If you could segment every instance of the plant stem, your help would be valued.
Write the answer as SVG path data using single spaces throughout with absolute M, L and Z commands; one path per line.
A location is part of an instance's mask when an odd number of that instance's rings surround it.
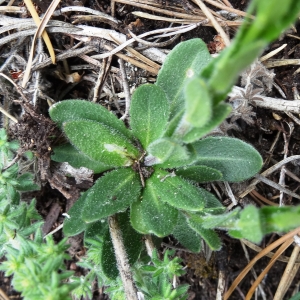
M 118 269 L 122 280 L 125 293 L 127 300 L 138 300 L 137 295 L 137 291 L 135 287 L 132 274 L 130 269 L 130 265 L 128 260 L 126 251 L 124 245 L 122 235 L 120 228 L 118 224 L 117 216 L 115 215 L 108 218 L 111 237 L 115 253 L 117 264 Z

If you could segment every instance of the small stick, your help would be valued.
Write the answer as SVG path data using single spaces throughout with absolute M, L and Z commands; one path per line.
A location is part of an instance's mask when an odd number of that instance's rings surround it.
M 288 123 L 290 131 L 289 136 L 287 136 L 287 134 L 283 132 L 284 142 L 284 159 L 286 159 L 287 158 L 288 150 L 289 143 L 291 135 L 294 129 L 294 127 L 293 123 Z M 285 186 L 285 182 L 286 166 L 283 166 L 281 169 L 279 181 L 279 183 L 281 186 Z M 283 200 L 283 195 L 284 197 L 283 191 L 280 191 L 280 195 L 279 206 L 283 206 L 284 205 Z
M 111 0 L 111 16 L 114 17 L 115 17 L 115 10 L 116 4 L 114 0 Z
M 92 102 L 97 102 L 98 96 L 99 95 L 101 91 L 99 93 L 100 86 L 103 86 L 104 79 L 106 71 L 107 59 L 108 58 L 104 58 L 103 61 L 102 65 L 102 69 L 99 72 L 99 73 L 94 89 L 94 94 Z
M 130 269 L 130 265 L 128 260 L 126 251 L 124 246 L 122 234 L 118 223 L 116 215 L 115 215 L 108 218 L 110 234 L 114 249 L 118 268 L 123 284 L 124 289 L 127 300 L 138 300 L 136 287 L 135 287 L 132 274 Z
M 127 78 L 124 62 L 122 59 L 119 59 L 118 62 L 120 66 L 121 76 L 122 74 L 122 80 L 125 97 L 125 111 L 124 115 L 120 118 L 121 120 L 125 120 L 129 113 L 131 98 L 130 91 Z
M 18 123 L 18 120 L 6 111 L 5 109 L 0 106 L 0 112 L 2 113 L 10 119 L 15 123 Z
M 287 158 L 274 165 L 265 171 L 260 175 L 256 175 L 259 176 L 267 176 L 274 172 L 274 171 L 278 169 L 282 166 L 289 162 L 300 159 L 300 155 L 295 155 Z M 261 179 L 254 179 L 253 181 L 242 194 L 239 195 L 240 199 L 244 197 L 254 189 L 256 185 L 260 180 Z M 299 197 L 298 195 L 295 196 Z M 274 183 L 273 181 L 272 183 Z

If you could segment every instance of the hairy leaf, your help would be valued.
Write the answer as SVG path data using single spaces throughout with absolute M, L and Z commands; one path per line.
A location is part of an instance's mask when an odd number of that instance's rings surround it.
M 250 206 L 247 206 L 241 211 L 239 219 L 237 222 L 237 227 L 240 231 L 241 235 L 245 238 L 255 243 L 258 243 L 262 240 L 263 236 L 263 228 L 261 222 L 260 214 L 258 209 L 252 205 L 248 205 Z
M 77 120 L 64 123 L 63 126 L 64 131 L 72 144 L 80 151 L 93 160 L 95 160 L 111 166 L 128 166 L 132 164 L 134 159 L 138 158 L 138 150 L 132 145 L 128 139 L 117 131 L 100 123 L 86 120 Z
M 206 195 L 203 189 L 197 188 L 187 182 L 183 179 L 179 177 L 162 170 L 157 169 L 152 175 L 150 179 L 154 190 L 158 198 L 162 201 L 167 203 L 176 208 L 186 210 L 195 211 L 199 211 L 203 210 L 206 200 Z
M 265 234 L 276 231 L 281 232 L 285 232 L 300 226 L 300 206 L 278 207 L 268 206 L 264 206 L 259 210 L 263 233 Z
M 81 196 L 74 204 L 68 212 L 68 217 L 65 218 L 64 222 L 63 231 L 65 236 L 73 236 L 78 234 L 85 230 L 87 226 L 86 222 L 82 219 L 82 214 L 83 208 L 85 204 L 87 193 L 88 192 L 84 192 Z
M 227 137 L 209 137 L 192 144 L 193 145 L 198 155 L 196 163 L 198 165 L 204 165 L 219 170 L 223 176 L 223 180 L 233 182 L 241 181 L 249 178 L 256 174 L 262 168 L 262 159 L 259 153 L 250 145 L 240 140 Z
M 212 114 L 212 100 L 207 86 L 206 85 L 205 81 L 198 77 L 199 78 L 194 78 L 186 84 L 185 91 L 185 108 L 184 121 L 194 127 L 198 128 L 202 127 L 210 121 Z
M 188 219 L 188 223 L 191 228 L 202 237 L 211 249 L 216 251 L 221 249 L 221 241 L 219 237 L 215 231 L 211 229 L 207 229 L 203 228 L 202 223 L 202 219 L 195 215 L 196 216 L 193 216 Z
M 93 222 L 109 216 L 126 209 L 135 201 L 138 199 L 141 187 L 138 175 L 130 168 L 126 168 L 112 171 L 99 178 L 96 182 L 93 187 L 88 190 L 84 207 L 83 206 L 82 218 L 87 222 Z
M 70 144 L 63 144 L 53 148 L 54 153 L 51 157 L 52 160 L 58 162 L 68 162 L 72 167 L 76 168 L 85 167 L 93 171 L 97 174 L 97 173 L 101 173 L 112 168 L 111 166 L 108 166 L 99 161 L 93 160 L 86 155 L 77 150 L 75 147 Z
M 186 146 L 182 145 L 176 141 L 169 138 L 160 138 L 149 145 L 147 150 L 148 154 L 145 158 L 145 165 L 149 166 L 154 165 L 158 165 L 163 168 L 172 168 L 176 166 L 179 166 L 187 164 L 189 159 L 190 159 L 192 154 Z
M 222 180 L 223 177 L 221 172 L 215 169 L 205 166 L 185 166 L 187 167 L 183 167 L 176 170 L 176 175 L 183 177 L 187 179 L 195 181 L 201 183 L 214 181 L 218 181 Z
M 129 130 L 125 127 L 124 123 L 120 120 L 111 112 L 110 112 L 104 107 L 98 104 L 83 100 L 65 100 L 55 104 L 50 107 L 49 113 L 52 120 L 58 123 L 59 127 L 62 127 L 63 123 L 68 121 L 79 120 L 83 119 L 86 120 L 96 121 L 114 129 L 118 131 L 130 139 L 132 136 Z
M 181 214 L 181 212 L 178 216 L 178 220 L 177 224 L 172 233 L 173 236 L 186 248 L 195 253 L 196 253 L 200 252 L 201 248 L 201 237 L 193 230 L 190 227 L 187 223 L 186 217 Z
M 171 112 L 171 119 L 184 108 L 185 104 L 184 95 L 184 87 L 188 81 L 200 74 L 201 70 L 209 63 L 211 57 L 204 42 L 200 39 L 192 39 L 187 41 L 186 41 L 179 44 L 169 53 L 158 75 L 156 84 L 163 89 L 167 96 L 167 98 L 170 104 Z
M 137 216 L 133 216 L 134 212 L 137 212 L 139 217 L 142 219 L 143 224 L 140 224 L 146 232 L 144 233 L 152 233 L 159 237 L 163 237 L 168 235 L 171 233 L 177 222 L 178 210 L 161 201 L 158 196 L 152 182 L 151 178 L 146 181 L 146 186 L 143 192 L 141 201 L 137 202 L 133 204 L 135 210 L 131 214 L 132 219 L 137 221 Z M 137 229 L 139 232 L 139 227 Z M 134 225 L 134 222 L 131 223 Z
M 223 103 L 219 103 L 219 104 L 213 107 L 212 116 L 211 118 L 203 127 L 199 128 L 193 128 L 182 136 L 182 141 L 186 143 L 190 143 L 194 142 L 198 140 L 202 137 L 209 133 L 219 125 L 228 116 L 232 109 L 230 105 Z M 175 136 L 179 133 L 175 132 L 174 135 Z
M 165 94 L 163 90 L 159 87 L 155 85 L 146 84 L 137 88 L 133 94 L 131 103 L 130 112 L 130 125 L 132 129 L 133 133 L 139 140 L 144 148 L 145 150 L 150 143 L 156 140 L 162 136 L 166 128 L 167 123 L 169 116 L 169 104 Z

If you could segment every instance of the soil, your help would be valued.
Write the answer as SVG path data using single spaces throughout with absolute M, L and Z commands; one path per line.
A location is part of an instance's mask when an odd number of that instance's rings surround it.
M 86 61 L 91 56 L 104 51 L 105 44 L 112 44 L 94 37 L 83 40 L 81 48 L 92 43 L 96 49 L 83 55 L 68 58 L 67 64 L 73 68 L 67 75 L 65 62 L 58 61 L 56 65 L 51 64 L 40 69 L 38 85 L 30 82 L 23 91 L 26 98 L 20 98 L 20 94 L 4 83 L 0 93 L 3 106 L 18 119 L 19 123 L 15 125 L 2 118 L 2 126 L 8 128 L 11 139 L 19 139 L 23 150 L 32 150 L 36 157 L 35 173 L 36 179 L 41 185 L 41 191 L 23 195 L 24 199 L 36 198 L 39 212 L 45 220 L 44 233 L 50 232 L 63 222 L 62 213 L 68 210 L 77 199 L 82 191 L 87 189 L 92 185 L 95 178 L 89 177 L 79 184 L 73 178 L 63 176 L 58 170 L 58 164 L 50 161 L 53 146 L 61 143 L 63 137 L 49 117 L 47 99 L 58 101 L 65 99 L 92 99 L 94 87 L 99 71 L 99 66 Z M 223 242 L 223 250 L 211 254 L 207 253 L 193 254 L 186 252 L 169 236 L 159 250 L 163 251 L 168 245 L 177 248 L 177 255 L 181 257 L 188 273 L 179 279 L 179 283 L 186 283 L 190 284 L 189 299 L 209 300 L 217 299 L 218 278 L 222 272 L 225 277 L 225 292 L 247 264 L 247 259 L 240 241 L 231 238 L 223 232 L 219 232 Z M 266 163 L 264 169 L 283 159 L 285 145 L 287 156 L 299 154 L 300 144 L 300 125 L 282 111 L 274 111 L 249 104 L 254 114 L 249 120 L 242 117 L 227 123 L 225 133 L 230 136 L 239 138 L 253 145 L 260 153 Z M 116 1 L 115 14 L 118 24 L 82 21 L 77 24 L 111 29 L 129 36 L 128 29 L 137 35 L 156 29 L 167 28 L 171 24 L 163 20 L 157 21 L 135 16 L 132 12 L 139 11 L 158 16 L 171 17 L 148 9 L 144 9 Z M 1 61 L 5 62 L 16 48 L 19 59 L 12 59 L 2 71 L 13 79 L 17 85 L 21 85 L 23 72 L 25 68 L 31 43 L 30 38 L 25 38 L 21 46 L 14 39 L 0 48 Z M 96 101 L 116 112 L 119 117 L 124 109 L 124 102 L 118 100 L 117 94 L 123 92 L 121 77 L 117 57 L 113 56 L 102 92 L 104 96 Z M 282 90 L 288 99 L 294 100 L 300 80 L 297 64 L 274 68 L 274 81 Z M 204 39 L 213 55 L 225 46 L 213 27 L 201 26 L 183 34 L 173 42 L 161 49 L 170 50 L 181 41 L 197 37 Z M 284 50 L 275 55 L 272 59 L 298 59 L 300 54 L 299 40 L 284 33 L 281 38 L 270 44 L 264 55 L 286 43 Z M 139 1 L 171 12 L 176 11 L 192 15 L 197 7 L 191 0 L 158 0 L 144 1 Z M 267 299 L 273 299 L 284 270 L 286 263 L 277 261 L 264 279 L 262 286 Z M 89 0 L 65 0 L 60 2 L 60 8 L 71 6 L 82 6 L 108 14 L 112 12 L 111 1 Z M 134 87 L 143 82 L 155 82 L 155 75 L 142 68 L 126 64 L 126 71 L 130 86 Z M 58 55 L 79 42 L 73 34 L 51 33 L 50 38 Z M 70 239 L 72 261 L 67 262 L 67 267 L 75 271 L 78 276 L 84 272 L 73 263 L 84 253 L 81 237 Z M 243 299 L 254 281 L 254 276 L 250 272 L 233 293 L 229 299 Z M 256 187 L 256 192 L 278 204 L 279 191 L 260 182 Z M 1 291 L 11 299 L 20 299 L 19 295 L 11 288 L 10 280 L 0 272 Z M 259 207 L 265 204 L 251 194 L 238 201 L 241 207 L 251 203 Z M 76 16 L 84 13 L 72 11 L 53 18 L 71 24 Z M 285 187 L 297 193 L 299 185 L 298 180 L 286 175 Z M 236 198 L 249 185 L 249 181 L 241 184 L 232 184 L 231 188 Z M 255 263 L 254 270 L 258 276 L 269 262 L 270 258 L 264 258 Z M 284 299 L 289 299 L 294 291 L 299 285 L 300 276 L 297 274 L 286 294 Z M 51 1 L 35 0 L 36 8 L 41 15 L 46 10 Z M 232 7 L 245 12 L 248 1 L 231 0 Z M 262 94 L 275 98 L 283 98 L 278 89 L 273 87 L 270 91 L 264 90 Z M 298 163 L 289 163 L 286 168 L 299 178 L 300 169 Z M 224 205 L 228 206 L 231 202 L 221 186 L 216 185 Z M 266 237 L 259 247 L 263 248 L 280 237 L 274 234 Z M 300 201 L 287 195 L 283 199 L 286 205 L 297 205 Z M 34 107 L 27 99 L 32 99 L 34 91 L 38 88 L 40 92 Z M 103 291 L 95 291 L 93 299 L 107 299 Z M 226 30 L 232 39 L 236 31 L 236 27 L 227 26 Z M 270 179 L 278 183 L 280 171 L 271 174 Z M 295 36 L 300 29 L 300 25 L 296 24 L 294 29 L 288 30 Z M 29 18 L 28 14 L 7 14 L 7 16 Z M 59 231 L 53 235 L 57 241 L 62 240 L 63 234 Z M 247 248 L 251 260 L 257 253 L 253 249 Z M 111 88 L 115 94 L 109 96 L 106 88 Z M 290 256 L 292 247 L 285 252 L 285 256 Z M 219 11 L 215 6 L 208 5 L 214 11 Z M 138 43 L 133 43 L 132 48 L 139 48 Z M 212 185 L 206 185 L 209 190 L 214 191 Z M 18 0 L 13 4 L 23 6 Z M 277 138 L 274 149 L 271 145 Z M 5 299 L 0 292 L 0 299 Z M 263 299 L 260 294 L 257 299 Z M 34 62 L 33 69 L 38 63 Z M 295 130 L 290 131 L 291 125 Z

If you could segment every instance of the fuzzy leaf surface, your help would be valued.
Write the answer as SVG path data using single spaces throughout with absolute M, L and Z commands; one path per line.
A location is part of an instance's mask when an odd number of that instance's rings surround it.
M 252 205 L 248 205 L 250 206 L 247 206 L 241 211 L 239 219 L 237 222 L 237 227 L 243 237 L 255 243 L 259 243 L 262 240 L 263 236 L 263 229 L 260 216 L 260 213 L 258 209 Z
M 214 181 L 218 181 L 222 180 L 223 176 L 221 172 L 215 169 L 205 166 L 186 166 L 188 167 L 183 167 L 176 170 L 176 175 L 180 176 L 187 179 L 195 181 L 201 183 Z
M 195 253 L 196 253 L 200 252 L 201 248 L 201 237 L 193 230 L 190 227 L 187 223 L 186 217 L 181 214 L 181 212 L 178 216 L 178 220 L 177 224 L 172 233 L 173 236 L 186 248 Z
M 249 178 L 256 174 L 262 168 L 262 159 L 259 153 L 250 145 L 238 139 L 226 137 L 209 137 L 192 144 L 193 145 L 198 155 L 196 163 L 198 165 L 204 165 L 218 170 L 222 173 L 224 181 L 236 182 L 244 180 Z
M 199 211 L 203 210 L 206 200 L 206 195 L 203 189 L 199 189 L 189 183 L 183 179 L 177 176 L 173 176 L 169 173 L 163 170 L 158 169 L 152 174 L 151 179 L 152 185 L 156 195 L 161 201 L 165 202 L 174 207 L 180 209 L 192 211 Z
M 298 206 L 277 207 L 269 206 L 265 206 L 259 210 L 262 227 L 264 234 L 270 233 L 275 231 L 280 232 L 285 232 L 293 229 L 300 226 L 300 207 Z
M 93 222 L 125 210 L 135 201 L 139 198 L 141 186 L 138 175 L 130 168 L 120 169 L 108 173 L 98 179 L 92 188 L 88 189 L 85 203 L 82 214 L 82 218 L 87 222 Z
M 158 74 L 156 85 L 162 88 L 165 93 L 170 104 L 171 115 L 170 116 L 171 119 L 184 108 L 185 104 L 184 93 L 184 87 L 188 81 L 200 74 L 201 70 L 208 64 L 211 59 L 210 53 L 209 53 L 205 43 L 200 39 L 193 39 L 186 41 L 179 44 L 169 53 L 163 65 Z
M 206 85 L 205 81 L 198 77 L 199 78 L 194 78 L 186 84 L 185 89 L 185 111 L 184 120 L 192 126 L 197 128 L 201 128 L 210 121 L 212 114 L 212 100 L 207 86 Z
M 160 138 L 149 145 L 147 150 L 148 154 L 145 158 L 145 165 L 149 166 L 154 165 L 158 165 L 163 168 L 172 168 L 176 166 L 180 166 L 186 164 L 191 156 L 189 149 L 185 146 L 180 144 L 176 141 L 169 138 Z
M 114 114 L 101 105 L 87 101 L 83 100 L 65 100 L 55 104 L 50 107 L 49 112 L 51 119 L 57 123 L 60 128 L 63 124 L 65 122 L 82 119 L 87 120 L 96 121 L 103 124 L 107 126 L 115 129 L 130 139 L 132 137 L 130 131 L 126 127 L 122 121 L 117 118 Z
M 70 218 L 66 217 L 64 221 L 63 231 L 65 236 L 73 236 L 78 234 L 85 230 L 87 226 L 86 222 L 82 219 L 82 214 L 83 208 L 85 204 L 87 193 L 88 192 L 84 192 L 81 196 L 74 204 L 68 212 L 68 214 Z
M 138 158 L 138 150 L 132 145 L 128 139 L 117 131 L 100 123 L 86 120 L 77 120 L 64 123 L 63 125 L 63 129 L 73 146 L 93 160 L 95 160 L 111 166 L 128 166 L 133 163 L 132 159 Z
M 141 201 L 134 203 L 133 206 L 135 206 L 134 211 L 138 210 L 139 216 L 143 221 L 143 225 L 147 233 L 152 233 L 159 237 L 163 237 L 169 235 L 173 230 L 177 222 L 178 210 L 166 203 L 161 201 L 157 195 L 156 190 L 153 186 L 152 177 L 150 177 L 146 182 L 146 187 L 144 188 Z M 138 218 L 133 215 L 133 211 L 131 214 L 134 220 Z M 134 224 L 134 222 L 131 223 Z
M 214 230 L 210 229 L 203 228 L 202 223 L 202 219 L 195 215 L 196 216 L 193 216 L 188 219 L 188 223 L 191 228 L 202 237 L 210 248 L 215 251 L 220 250 L 221 246 L 221 241 L 218 235 Z
M 182 136 L 182 141 L 186 143 L 190 143 L 194 142 L 198 140 L 202 137 L 209 133 L 225 120 L 226 118 L 230 113 L 232 109 L 230 105 L 223 103 L 219 103 L 219 104 L 213 107 L 212 116 L 211 118 L 203 127 L 199 128 L 193 128 Z M 175 135 L 176 137 L 176 132 Z
M 77 150 L 75 147 L 70 144 L 65 144 L 57 146 L 53 149 L 54 153 L 51 157 L 52 160 L 58 162 L 68 162 L 72 167 L 76 168 L 85 167 L 91 170 L 96 174 L 101 173 L 112 168 L 113 167 L 105 165 L 101 162 L 93 160 L 86 155 Z
M 132 129 L 133 134 L 138 138 L 145 150 L 150 143 L 156 140 L 162 136 L 166 128 L 169 116 L 169 104 L 165 94 L 163 90 L 158 86 L 149 84 L 145 84 L 138 87 L 135 91 L 132 96 L 130 111 L 130 125 Z

